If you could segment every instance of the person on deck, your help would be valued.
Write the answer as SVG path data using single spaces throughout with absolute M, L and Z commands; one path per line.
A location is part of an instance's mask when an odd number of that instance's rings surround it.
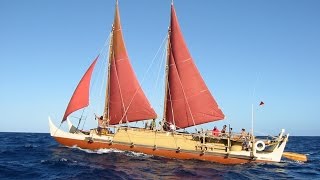
M 174 124 L 170 123 L 169 127 L 171 132 L 175 131 L 176 130 L 176 126 Z
M 102 129 L 106 128 L 105 121 L 103 120 L 103 116 L 98 117 L 95 113 L 95 119 L 97 120 L 98 118 L 98 125 L 97 132 L 98 130 L 98 135 L 102 135 L 101 134 Z
M 242 147 L 242 149 L 248 151 L 250 147 L 249 140 L 250 142 L 250 135 L 248 132 L 247 134 L 244 128 L 243 128 L 241 132 L 240 139 L 243 140 Z
M 214 127 L 212 131 L 212 135 L 215 136 L 219 136 L 220 132 L 218 128 L 215 126 Z
M 227 126 L 225 125 L 224 124 L 223 128 L 220 133 L 222 134 L 220 135 L 226 135 L 226 130 Z
M 170 129 L 168 122 L 165 121 L 161 124 L 163 124 L 162 127 L 164 131 L 169 131 Z
M 150 125 L 150 130 L 155 130 L 156 124 L 155 119 L 153 119 Z
M 240 134 L 240 139 L 245 139 L 247 135 L 247 134 L 244 128 L 242 128 L 241 135 Z

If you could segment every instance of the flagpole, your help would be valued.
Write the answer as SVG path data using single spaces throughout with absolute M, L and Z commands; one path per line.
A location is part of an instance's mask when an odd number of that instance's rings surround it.
M 254 132 L 253 128 L 254 124 L 253 126 L 254 122 L 254 112 L 253 103 L 252 106 L 252 120 L 251 124 L 252 128 L 251 126 L 251 131 L 252 137 Z
M 254 142 L 255 142 L 254 136 L 253 132 L 254 134 L 253 126 L 254 118 L 254 114 L 253 103 L 252 105 L 252 120 L 251 124 L 252 122 L 251 127 L 252 125 L 251 130 L 251 137 L 252 149 L 251 153 L 252 152 L 251 156 L 254 157 L 255 157 L 255 146 Z

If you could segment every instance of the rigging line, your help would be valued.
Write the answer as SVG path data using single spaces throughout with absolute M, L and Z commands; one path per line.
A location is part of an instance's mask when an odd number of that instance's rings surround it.
M 80 130 L 78 129 L 82 119 L 85 109 L 85 107 L 82 111 L 82 113 L 79 119 L 78 126 L 77 124 L 76 130 Z
M 99 66 L 99 70 L 97 70 L 98 73 L 95 79 L 94 80 L 93 84 L 91 87 L 91 89 L 95 89 L 96 90 L 94 91 L 98 93 L 89 93 L 92 95 L 95 95 L 91 98 L 96 102 L 90 104 L 96 104 L 94 105 L 89 106 L 89 110 L 91 114 L 93 114 L 99 110 L 99 107 L 102 107 L 101 104 L 102 103 L 100 99 L 101 95 L 101 92 L 103 88 L 103 85 L 105 81 L 105 76 L 101 75 L 105 70 L 104 66 Z M 104 60 L 108 51 L 108 45 L 111 38 L 111 33 L 110 33 L 105 41 L 103 46 L 100 51 L 99 61 L 101 59 L 102 59 L 102 63 L 107 63 Z M 99 86 L 97 82 L 97 81 L 101 81 L 101 85 Z M 100 90 L 99 92 L 99 88 L 100 86 Z M 103 78 L 102 79 L 102 80 L 99 79 Z M 88 113 L 89 115 L 89 112 Z
M 116 60 L 114 58 L 115 58 L 114 53 L 113 55 L 112 53 L 114 65 L 116 78 L 117 79 L 118 87 L 120 92 L 120 96 L 122 104 L 123 111 L 124 110 L 125 110 L 125 106 L 122 94 L 120 83 L 118 75 L 118 73 L 116 65 Z M 126 117 L 126 122 L 128 121 L 128 117 L 126 115 L 126 111 L 125 111 L 121 119 L 119 122 L 120 124 L 120 122 L 122 123 L 123 118 Z
M 84 126 L 86 122 L 86 120 L 88 116 L 86 116 L 84 120 L 84 122 L 81 130 L 85 129 L 84 128 Z
M 165 100 L 166 99 L 162 98 L 163 100 L 163 102 L 161 103 L 159 103 L 159 111 L 163 110 L 164 106 L 164 102 Z M 165 60 L 162 62 L 166 62 L 165 55 L 166 57 L 166 49 L 164 49 L 162 60 L 163 59 Z M 164 80 L 166 76 L 166 73 L 163 73 L 162 78 L 162 82 L 166 82 Z M 165 83 L 162 83 L 162 87 L 159 89 L 165 89 Z M 162 114 L 162 118 L 159 119 L 163 119 L 165 115 L 163 114 L 165 113 L 160 113 Z M 164 93 L 161 97 L 166 97 L 165 96 Z M 165 91 L 162 91 L 160 92 L 165 93 Z M 164 67 L 163 69 L 165 69 Z
M 110 39 L 111 36 L 110 33 L 104 43 L 103 47 L 100 49 L 99 53 L 100 57 L 99 55 L 99 61 L 101 57 L 102 60 L 103 58 L 104 60 L 105 54 L 106 53 L 104 53 L 108 45 L 108 43 Z M 104 68 L 100 66 L 99 70 L 98 71 L 97 78 L 95 78 L 90 89 L 90 91 L 94 88 L 92 87 L 97 87 L 98 89 L 98 85 L 96 85 L 98 80 L 96 80 L 100 77 L 101 77 L 102 72 Z M 92 112 L 98 109 L 97 107 L 94 108 L 93 106 L 91 112 L 92 110 Z M 99 99 L 96 96 L 92 98 L 96 101 L 96 99 Z M 103 87 L 103 85 L 101 85 L 101 90 Z M 101 92 L 100 95 L 101 97 Z M 96 106 L 98 106 L 97 104 Z
M 145 74 L 144 75 L 139 88 L 137 88 L 127 108 L 126 109 L 124 114 L 122 118 L 121 117 L 121 121 L 122 121 L 124 117 L 125 117 L 127 112 L 133 101 L 133 100 L 135 97 L 139 89 L 141 89 L 143 83 L 147 74 L 150 70 L 155 60 L 157 55 L 159 52 L 161 48 L 163 43 L 165 42 L 166 38 L 167 37 L 165 37 L 160 46 L 157 52 L 148 68 Z
M 104 61 L 103 71 L 104 71 L 105 76 L 102 76 L 102 80 L 103 79 L 100 87 L 99 96 L 101 97 L 103 89 L 104 83 L 105 85 L 106 78 L 104 77 L 107 77 L 107 72 L 108 74 L 107 68 L 109 63 L 107 62 L 109 61 Z M 109 50 L 107 50 L 103 57 L 104 57 L 105 60 L 107 56 L 106 54 L 109 53 Z
M 160 110 L 163 110 L 164 106 L 164 100 L 165 102 L 164 98 L 162 98 L 163 100 L 163 102 L 159 103 L 159 106 Z M 163 85 L 160 89 L 165 89 L 165 86 L 164 88 L 165 84 L 164 82 Z M 164 80 L 164 79 L 166 75 L 164 73 L 163 76 L 162 80 Z M 164 94 L 161 96 L 162 97 L 164 97 Z M 163 112 L 162 115 L 164 116 Z M 161 92 L 164 93 L 165 93 L 166 92 Z
M 152 60 L 152 61 L 143 77 L 142 82 L 141 80 L 141 85 L 142 85 L 146 77 L 146 76 L 150 70 L 157 56 L 161 49 L 161 48 L 166 40 L 167 38 L 167 37 L 166 35 L 162 42 L 155 55 L 153 59 Z
M 163 63 L 165 62 L 164 55 L 165 57 L 166 50 L 164 49 L 162 54 L 162 58 L 161 56 L 160 61 L 161 59 L 160 64 L 158 71 L 156 80 L 156 84 L 153 92 L 156 92 L 157 87 L 158 89 L 160 75 Z M 164 58 L 164 62 L 163 60 Z
M 159 59 L 161 59 L 160 63 L 161 61 L 159 68 L 157 77 L 156 84 L 154 91 L 155 93 L 157 88 L 158 90 L 159 85 L 160 86 L 159 80 L 160 78 L 161 70 L 165 69 L 166 68 L 162 68 L 164 63 L 165 63 L 166 59 L 165 58 L 166 54 L 166 50 L 164 47 L 162 55 L 163 56 Z M 159 103 L 159 107 L 161 110 L 164 102 L 163 103 Z M 162 79 L 166 78 L 165 77 L 165 73 L 163 73 L 163 77 Z M 160 89 L 165 89 L 163 88 L 159 88 Z M 160 81 L 163 82 L 165 81 Z
M 99 87 L 97 83 L 96 83 L 98 78 L 99 80 L 101 76 L 101 72 L 103 68 L 99 68 L 98 72 L 98 76 L 95 78 L 94 85 L 92 85 L 91 89 L 95 91 L 95 93 L 91 93 L 89 94 L 91 95 L 90 98 L 92 101 L 93 102 L 89 104 L 91 104 L 88 108 L 90 112 L 88 112 L 88 114 L 92 112 L 96 112 L 99 108 L 97 107 L 101 107 L 99 105 L 100 102 L 97 100 L 99 100 L 99 96 L 98 93 L 96 93 L 98 91 L 98 87 Z
M 99 107 L 103 107 L 102 104 L 103 102 L 101 100 L 102 94 L 106 80 L 107 75 L 107 69 L 108 61 L 105 61 L 106 57 L 107 59 L 107 54 L 109 51 L 109 47 L 108 49 L 106 44 L 105 47 L 105 48 L 102 54 L 101 55 L 101 59 L 103 59 L 103 61 L 102 61 L 104 65 L 100 68 L 98 77 L 97 77 L 101 82 L 99 86 L 97 84 L 97 89 L 96 91 L 98 92 L 95 97 L 97 102 L 96 105 L 96 107 L 92 110 L 96 112 L 98 111 Z M 108 40 L 110 41 L 111 34 L 110 32 Z M 98 90 L 99 89 L 101 90 Z
M 111 36 L 111 32 L 108 36 L 108 37 L 105 41 L 103 47 L 101 49 L 99 54 L 102 54 L 103 50 L 107 48 L 109 43 L 109 40 Z
M 173 105 L 172 98 L 169 84 L 168 86 L 168 92 L 170 100 L 171 110 L 173 123 L 175 127 L 176 130 L 176 125 L 174 116 L 174 112 L 173 108 L 174 110 Z M 169 81 L 167 81 L 168 85 L 169 83 Z
M 111 35 L 109 34 L 108 38 L 106 39 L 102 48 L 100 49 L 99 54 L 100 56 L 100 54 L 101 54 L 103 58 L 103 53 L 106 48 L 107 48 L 109 40 Z M 98 76 L 99 77 L 101 73 L 101 71 L 100 69 Z M 95 79 L 93 84 L 97 83 L 96 82 L 96 79 Z M 100 57 L 99 55 L 99 59 L 100 59 Z

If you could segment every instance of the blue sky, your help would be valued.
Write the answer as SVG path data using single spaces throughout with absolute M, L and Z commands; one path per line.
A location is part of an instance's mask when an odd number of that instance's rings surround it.
M 210 129 L 215 125 L 220 127 L 224 124 L 230 124 L 236 130 L 243 128 L 251 129 L 251 104 L 254 103 L 255 115 L 255 131 L 259 134 L 276 134 L 284 127 L 291 135 L 320 135 L 319 109 L 320 95 L 320 63 L 320 1 L 314 0 L 304 1 L 298 0 L 266 1 L 246 0 L 242 1 L 232 0 L 228 1 L 206 0 L 199 1 L 187 0 L 175 0 L 175 7 L 182 30 L 190 51 L 209 88 L 226 116 L 226 120 L 207 124 L 202 127 Z M 48 132 L 48 116 L 51 116 L 57 125 L 60 121 L 72 93 L 82 75 L 103 46 L 108 37 L 114 13 L 114 1 L 57 0 L 53 1 L 33 0 L 26 1 L 10 0 L 1 0 L 0 5 L 0 79 L 1 85 L 0 92 L 0 131 L 29 132 Z M 119 2 L 123 31 L 127 49 L 133 66 L 140 81 L 144 79 L 146 71 L 166 35 L 169 22 L 171 0 L 120 0 Z M 155 74 L 159 67 L 154 66 L 142 85 L 154 108 L 161 107 L 163 88 L 154 88 Z M 88 119 L 85 127 L 92 128 L 95 124 L 94 120 Z M 265 102 L 265 106 L 261 108 L 257 106 L 261 100 Z M 162 110 L 157 110 L 160 115 Z

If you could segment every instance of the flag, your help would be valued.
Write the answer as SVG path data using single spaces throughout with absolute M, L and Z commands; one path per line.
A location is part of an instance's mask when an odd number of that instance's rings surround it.
M 259 105 L 259 106 L 263 106 L 264 104 L 264 102 L 262 100 Z

